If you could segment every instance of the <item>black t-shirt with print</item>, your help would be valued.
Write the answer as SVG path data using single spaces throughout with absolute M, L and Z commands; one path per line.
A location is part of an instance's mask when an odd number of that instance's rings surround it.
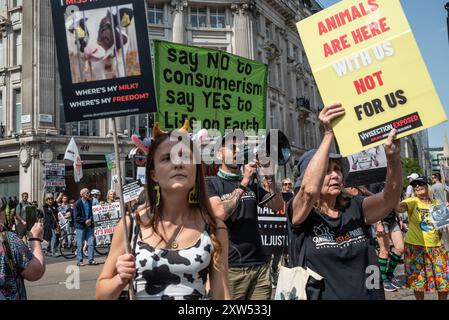
M 229 239 L 229 267 L 241 267 L 265 264 L 269 259 L 265 254 L 262 245 L 261 235 L 260 234 L 258 220 L 257 205 L 267 193 L 262 186 L 253 183 L 249 185 L 248 191 L 244 193 L 236 210 L 225 222 L 228 229 Z M 209 197 L 219 196 L 223 201 L 233 192 L 240 183 L 240 181 L 232 180 L 226 180 L 219 177 L 207 177 L 207 185 Z
M 385 183 L 375 183 L 367 186 L 366 187 L 369 191 L 375 194 L 382 192 L 385 186 Z M 396 214 L 394 210 L 392 210 L 383 220 L 382 218 L 382 222 L 386 224 L 391 225 L 395 223 L 397 223 L 397 218 Z
M 289 218 L 289 259 L 292 266 L 304 265 L 324 277 L 324 287 L 321 294 L 322 299 L 332 300 L 349 299 L 362 299 L 367 300 L 381 298 L 377 296 L 378 291 L 370 290 L 375 287 L 378 279 L 374 280 L 374 276 L 378 273 L 376 253 L 369 232 L 369 226 L 365 226 L 362 210 L 362 204 L 364 197 L 358 196 L 351 199 L 347 207 L 340 210 L 337 218 L 331 218 L 313 209 L 305 221 L 299 226 L 291 226 L 292 208 L 292 200 L 289 204 L 287 213 Z

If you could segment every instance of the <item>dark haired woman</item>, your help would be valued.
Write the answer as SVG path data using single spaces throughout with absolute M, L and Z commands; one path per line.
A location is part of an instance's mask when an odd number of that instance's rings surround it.
M 227 280 L 227 251 L 228 245 L 225 225 L 214 217 L 206 191 L 202 168 L 191 139 L 183 139 L 180 143 L 176 137 L 187 135 L 186 129 L 167 133 L 160 132 L 157 124 L 153 134 L 154 140 L 147 158 L 146 172 L 148 209 L 139 210 L 136 215 L 140 227 L 138 232 L 132 232 L 135 240 L 134 255 L 125 253 L 122 224 L 120 222 L 115 231 L 110 252 L 102 272 L 98 278 L 96 295 L 98 299 L 117 299 L 127 284 L 132 280 L 136 299 L 203 299 L 206 295 L 205 288 L 206 280 L 210 280 L 210 291 L 212 299 L 229 299 L 229 292 Z M 181 145 L 188 154 L 187 161 L 184 153 L 180 159 L 174 159 L 178 153 L 173 151 Z

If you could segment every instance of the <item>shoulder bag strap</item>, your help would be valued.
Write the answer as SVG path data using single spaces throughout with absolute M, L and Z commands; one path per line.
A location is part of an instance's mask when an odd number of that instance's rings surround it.
M 304 236 L 301 247 L 300 248 L 299 259 L 298 263 L 299 262 L 298 266 L 303 266 L 301 267 L 306 268 L 306 255 L 307 241 L 307 237 L 305 233 Z M 286 252 L 287 245 L 287 241 L 285 241 L 283 246 L 282 253 L 282 265 L 287 265 L 288 267 L 291 263 L 285 263 L 289 261 L 286 258 L 288 254 L 288 252 Z M 286 240 L 288 236 L 288 228 L 294 229 L 289 219 L 288 212 L 288 204 L 287 206 L 286 213 L 285 215 L 287 220 L 286 221 L 286 226 L 284 235 Z M 313 213 L 311 211 L 311 213 L 309 215 Z M 292 201 L 294 200 L 289 200 Z M 293 234 L 293 229 L 292 232 Z M 293 239 L 288 239 L 291 240 Z
M 289 225 L 288 219 L 288 215 L 285 215 L 287 220 L 285 222 L 285 226 L 284 239 L 282 248 L 281 259 L 281 266 L 285 266 L 284 267 L 288 266 L 287 260 L 287 256 L 288 252 L 287 251 L 288 233 L 288 223 Z

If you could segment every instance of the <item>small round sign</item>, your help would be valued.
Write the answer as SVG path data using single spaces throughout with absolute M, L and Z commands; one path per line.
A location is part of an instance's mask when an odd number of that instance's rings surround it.
M 135 154 L 133 158 L 134 158 L 134 162 L 136 166 L 145 166 L 146 164 L 146 159 L 147 157 L 143 151 L 139 149 L 137 149 Z

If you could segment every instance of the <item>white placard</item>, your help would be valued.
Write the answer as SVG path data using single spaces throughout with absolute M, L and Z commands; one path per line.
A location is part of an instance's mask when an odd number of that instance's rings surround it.
M 53 115 L 49 114 L 39 114 L 39 122 L 46 123 L 53 123 Z
M 139 196 L 144 189 L 145 188 L 141 186 L 139 181 L 138 181 L 128 184 L 123 187 L 123 194 L 124 202 L 127 203 L 131 201 L 136 200 L 140 197 Z
M 140 180 L 142 185 L 144 185 L 146 184 L 146 180 L 145 176 L 146 172 L 146 168 L 144 167 L 138 167 L 137 170 L 137 180 Z
M 377 146 L 377 147 L 362 151 L 362 152 L 349 156 L 348 158 L 350 165 L 350 172 L 355 172 L 381 168 L 387 166 L 386 156 L 383 146 Z
M 31 115 L 22 115 L 21 118 L 21 124 L 30 123 L 31 121 Z

